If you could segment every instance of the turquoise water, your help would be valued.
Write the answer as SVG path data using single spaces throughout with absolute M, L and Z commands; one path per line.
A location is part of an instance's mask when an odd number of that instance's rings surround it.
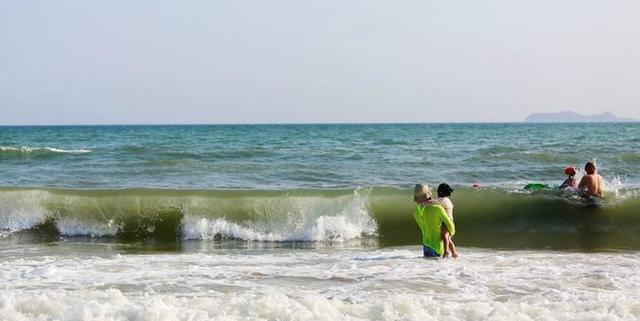
M 3 170 L 0 180 L 0 186 L 38 186 L 76 188 L 156 188 L 221 189 L 346 188 L 373 186 L 407 187 L 416 182 L 448 182 L 459 185 L 477 184 L 508 187 L 531 181 L 558 183 L 563 179 L 562 169 L 570 163 L 581 168 L 586 161 L 597 159 L 600 171 L 605 177 L 630 187 L 640 185 L 640 124 L 622 124 L 396 124 L 362 125 L 235 125 L 213 126 L 90 126 L 0 127 L 0 158 Z
M 379 320 L 630 320 L 640 318 L 639 266 L 640 262 L 640 124 L 392 124 L 382 125 L 109 126 L 47 127 L 0 127 L 0 320 Z M 413 218 L 412 187 L 416 183 L 452 183 L 458 259 L 434 260 L 421 259 L 420 235 Z M 568 164 L 580 165 L 595 158 L 608 188 L 601 207 L 586 207 L 581 198 L 570 191 L 549 190 L 523 191 L 527 182 L 558 184 L 564 179 L 563 170 Z
M 419 238 L 412 219 L 411 187 L 417 182 L 436 184 L 446 181 L 454 186 L 455 216 L 460 235 L 456 237 L 460 245 L 480 247 L 599 250 L 598 249 L 640 249 L 637 212 L 640 207 L 640 124 L 390 124 L 368 125 L 287 125 L 0 127 L 0 158 L 3 170 L 0 180 L 0 235 L 30 239 L 69 237 L 107 238 L 126 243 L 143 241 L 180 242 L 188 240 L 236 240 L 270 242 L 371 242 L 383 246 L 415 244 Z M 521 190 L 527 182 L 561 183 L 564 166 L 595 159 L 608 187 L 602 208 L 592 211 L 574 194 L 551 190 L 530 192 Z

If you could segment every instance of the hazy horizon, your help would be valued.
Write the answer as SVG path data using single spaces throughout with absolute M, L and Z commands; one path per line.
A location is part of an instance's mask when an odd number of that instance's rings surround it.
M 610 123 L 640 123 L 639 119 L 633 119 L 630 121 L 606 121 L 602 122 L 596 121 L 556 121 L 552 122 L 544 121 L 527 121 L 523 120 L 509 121 L 445 121 L 439 122 L 435 121 L 431 122 L 412 122 L 408 121 L 392 122 L 333 122 L 253 122 L 239 122 L 235 123 L 231 122 L 210 123 L 186 122 L 177 123 L 165 122 L 148 122 L 112 123 L 102 122 L 104 123 L 32 123 L 10 124 L 0 123 L 0 127 L 35 127 L 58 126 L 64 127 L 83 126 L 219 126 L 268 125 L 401 125 L 405 124 L 410 125 L 418 125 L 422 124 L 429 125 L 479 124 L 547 124 L 551 125 L 556 124 L 580 124 L 601 123 L 605 124 Z
M 403 124 L 431 124 L 435 125 L 440 124 L 520 124 L 565 124 L 588 123 L 618 123 L 618 121 L 603 121 L 601 122 L 592 120 L 570 121 L 540 121 L 520 120 L 518 121 L 459 121 L 427 122 L 336 122 L 265 122 L 243 123 L 198 123 L 194 122 L 190 123 L 172 123 L 168 122 L 164 123 L 93 123 L 71 124 L 36 124 L 4 124 L 0 123 L 0 126 L 6 127 L 17 126 L 17 127 L 24 126 L 91 126 L 146 126 L 150 125 L 167 126 L 178 126 L 183 125 L 187 126 L 191 125 L 195 126 L 236 125 L 384 125 L 388 124 L 392 125 Z M 638 119 L 627 119 L 619 123 L 640 122 Z M 595 115 L 581 115 L 582 116 L 597 116 Z
M 587 115 L 610 112 L 621 118 L 640 119 L 640 48 L 636 40 L 640 33 L 640 22 L 636 18 L 640 3 L 631 0 L 612 3 L 585 1 L 514 3 L 503 1 L 446 3 L 403 1 L 396 2 L 372 1 L 305 3 L 287 0 L 266 3 L 258 1 L 235 2 L 231 1 L 176 3 L 167 1 L 90 3 L 71 1 L 25 3 L 0 0 L 0 125 L 199 124 L 416 123 L 485 123 L 522 122 L 530 113 L 572 111 Z

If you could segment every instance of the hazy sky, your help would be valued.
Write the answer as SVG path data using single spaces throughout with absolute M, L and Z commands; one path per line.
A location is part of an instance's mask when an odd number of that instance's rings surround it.
M 371 122 L 521 121 L 531 112 L 574 110 L 587 114 L 610 111 L 620 116 L 640 118 L 640 1 L 557 1 L 429 1 L 377 0 L 269 1 L 262 0 L 200 1 L 67 1 L 0 0 L 0 124 L 177 123 Z

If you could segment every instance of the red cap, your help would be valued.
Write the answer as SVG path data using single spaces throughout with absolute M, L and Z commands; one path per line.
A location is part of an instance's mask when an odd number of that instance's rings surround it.
M 576 170 L 573 166 L 570 166 L 566 167 L 564 171 L 565 173 L 566 174 L 570 176 L 574 176 L 576 174 Z

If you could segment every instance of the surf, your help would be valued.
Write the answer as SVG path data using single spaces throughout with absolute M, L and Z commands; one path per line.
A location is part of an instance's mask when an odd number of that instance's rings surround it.
M 237 240 L 252 242 L 314 242 L 337 243 L 373 238 L 383 246 L 418 244 L 420 239 L 412 214 L 414 207 L 409 189 L 382 187 L 346 189 L 230 190 L 139 189 L 83 189 L 2 187 L 0 191 L 0 236 L 7 238 L 23 233 L 47 234 L 56 237 L 71 237 L 112 238 L 122 242 L 136 242 L 149 239 L 176 241 L 204 241 Z M 542 248 L 599 250 L 604 249 L 640 249 L 640 219 L 636 214 L 640 206 L 640 197 L 636 189 L 621 190 L 605 199 L 601 208 L 591 208 L 555 192 L 526 192 L 497 188 L 457 188 L 453 195 L 455 221 L 458 233 L 453 239 L 461 246 L 492 248 L 534 249 Z

